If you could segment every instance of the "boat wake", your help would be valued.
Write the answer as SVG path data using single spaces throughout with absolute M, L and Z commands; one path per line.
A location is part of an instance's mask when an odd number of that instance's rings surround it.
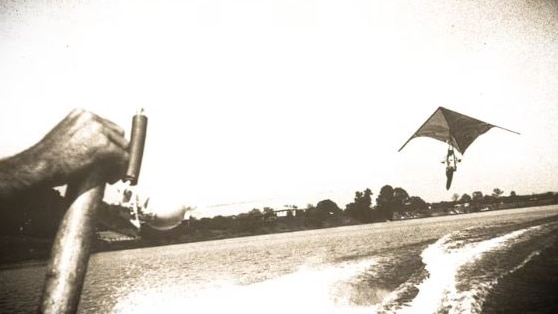
M 445 236 L 426 248 L 421 255 L 425 268 L 426 273 L 423 280 L 417 283 L 407 282 L 394 291 L 388 298 L 384 299 L 378 312 L 385 313 L 478 313 L 482 312 L 482 306 L 488 294 L 497 283 L 499 279 L 521 268 L 540 252 L 541 248 L 533 249 L 533 242 L 540 238 L 541 234 L 546 234 L 550 230 L 558 229 L 556 223 L 531 227 L 515 231 L 492 238 L 487 238 L 487 235 L 478 235 L 478 230 L 471 229 L 452 233 Z M 400 297 L 413 288 L 417 288 L 418 292 L 412 300 L 405 303 Z
M 165 282 L 153 288 L 133 291 L 116 304 L 114 313 L 150 313 L 158 311 L 168 313 L 194 310 L 198 313 L 236 312 L 249 313 L 363 313 L 480 313 L 486 297 L 501 278 L 520 269 L 557 237 L 558 223 L 552 222 L 515 230 L 488 230 L 480 228 L 471 228 L 447 234 L 435 242 L 418 244 L 414 247 L 396 249 L 370 256 L 326 264 L 306 266 L 297 271 L 266 280 L 246 284 L 233 280 L 214 281 L 188 285 Z
M 166 285 L 162 288 L 157 288 L 133 292 L 117 304 L 114 311 L 118 313 L 152 313 L 156 312 L 173 313 L 195 310 L 196 313 L 238 313 L 260 313 L 264 310 L 268 313 L 369 313 L 365 307 L 355 307 L 350 300 L 355 277 L 373 271 L 375 263 L 373 258 L 362 260 L 313 268 L 304 267 L 297 272 L 261 282 L 246 285 L 242 285 L 226 281 L 193 286 L 178 286 Z M 366 296 L 380 301 L 389 291 L 368 291 Z

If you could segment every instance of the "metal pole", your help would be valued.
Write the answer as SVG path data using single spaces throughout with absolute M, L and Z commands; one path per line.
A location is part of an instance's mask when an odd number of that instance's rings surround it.
M 60 225 L 52 247 L 51 256 L 47 269 L 45 284 L 38 312 L 51 314 L 66 313 L 75 313 L 78 307 L 81 293 L 87 269 L 96 223 L 97 208 L 103 199 L 105 182 L 99 170 L 94 169 L 74 184 L 69 185 L 66 198 L 72 202 Z M 141 109 L 133 118 L 132 131 L 130 146 L 130 161 L 125 180 L 132 185 L 136 184 L 139 176 L 147 128 L 147 118 Z
M 39 310 L 40 313 L 75 313 L 77 310 L 87 268 L 96 222 L 97 207 L 103 198 L 105 183 L 101 176 L 100 171 L 91 171 L 77 184 L 68 186 L 67 196 L 72 202 L 61 223 L 54 241 L 51 253 L 51 258 L 47 268 L 46 279 Z

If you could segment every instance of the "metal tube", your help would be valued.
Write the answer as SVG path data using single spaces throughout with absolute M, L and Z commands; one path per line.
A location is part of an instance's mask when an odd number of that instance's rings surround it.
M 47 267 L 46 279 L 39 310 L 40 313 L 75 313 L 77 310 L 87 268 L 93 236 L 95 229 L 97 208 L 103 197 L 105 184 L 100 171 L 92 171 L 77 184 L 68 186 L 67 196 L 72 202 L 61 223 L 53 244 L 50 261 Z
M 105 183 L 100 171 L 94 169 L 75 184 L 68 185 L 67 198 L 72 202 L 60 225 L 52 247 L 51 256 L 47 269 L 45 284 L 39 308 L 39 313 L 75 313 L 77 310 L 88 264 L 96 223 L 97 208 L 103 199 Z M 133 186 L 137 183 L 141 166 L 147 126 L 147 119 L 142 110 L 133 117 L 132 132 L 130 143 L 130 161 L 125 180 Z
M 131 185 L 136 185 L 139 178 L 145 142 L 147 129 L 147 125 L 148 119 L 143 113 L 143 108 L 133 117 L 132 124 L 131 136 L 130 145 L 130 158 L 126 175 L 125 180 L 129 181 Z

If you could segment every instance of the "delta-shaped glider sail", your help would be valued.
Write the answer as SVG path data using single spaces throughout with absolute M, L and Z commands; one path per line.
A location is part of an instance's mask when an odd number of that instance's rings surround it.
M 463 155 L 466 150 L 477 137 L 485 133 L 492 128 L 496 127 L 514 133 L 518 134 L 520 133 L 491 124 L 482 121 L 454 111 L 448 109 L 440 106 L 424 123 L 403 145 L 399 150 L 400 151 L 406 146 L 408 142 L 417 137 L 429 137 L 447 143 L 453 147 Z

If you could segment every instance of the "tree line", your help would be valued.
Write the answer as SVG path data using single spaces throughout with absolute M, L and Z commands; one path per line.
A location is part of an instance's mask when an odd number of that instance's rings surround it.
M 478 191 L 461 195 L 454 194 L 451 201 L 428 203 L 418 196 L 412 196 L 403 188 L 384 185 L 376 196 L 369 188 L 355 192 L 353 201 L 341 208 L 330 199 L 321 200 L 316 205 L 308 204 L 305 209 L 291 206 L 281 209 L 266 207 L 262 209 L 255 208 L 247 212 L 232 216 L 218 216 L 198 219 L 193 217 L 184 221 L 176 228 L 164 232 L 152 229 L 144 223 L 140 231 L 140 243 L 135 245 L 147 245 L 196 241 L 231 237 L 302 230 L 387 221 L 397 219 L 419 218 L 442 213 L 449 213 L 456 208 L 460 208 L 461 212 L 473 212 L 485 209 L 501 209 L 515 207 L 541 205 L 558 203 L 558 196 L 554 192 L 526 195 L 517 195 L 513 191 L 507 196 L 503 196 L 504 192 L 496 187 L 489 195 Z M 33 197 L 23 195 L 8 201 L 0 202 L 0 236 L 45 239 L 53 239 L 59 223 L 68 204 L 56 190 L 33 191 Z M 120 206 L 103 203 L 100 207 L 101 216 L 108 216 L 104 223 L 99 223 L 97 230 L 124 230 L 127 226 L 119 222 L 126 221 L 126 214 L 129 210 Z M 122 219 L 111 219 L 120 215 Z M 107 225 L 107 221 L 115 222 Z
M 554 204 L 558 203 L 558 194 L 551 192 L 541 194 L 519 195 L 512 191 L 508 196 L 503 196 L 503 192 L 496 187 L 491 194 L 484 194 L 478 191 L 461 195 L 454 194 L 451 201 L 428 203 L 418 196 L 411 196 L 404 188 L 385 185 L 380 190 L 376 198 L 370 189 L 355 192 L 354 200 L 341 209 L 336 203 L 329 199 L 321 200 L 316 205 L 308 204 L 305 209 L 294 206 L 287 206 L 283 209 L 277 210 L 267 207 L 262 209 L 254 208 L 248 212 L 230 216 L 219 216 L 198 219 L 193 217 L 185 221 L 178 227 L 168 232 L 161 232 L 150 228 L 146 225 L 142 227 L 142 238 L 146 241 L 156 244 L 163 244 L 225 238 L 231 237 L 303 230 L 388 221 L 392 220 L 427 217 L 434 215 L 454 213 L 454 208 L 459 208 L 462 213 L 475 212 L 491 209 L 502 209 L 515 207 Z

